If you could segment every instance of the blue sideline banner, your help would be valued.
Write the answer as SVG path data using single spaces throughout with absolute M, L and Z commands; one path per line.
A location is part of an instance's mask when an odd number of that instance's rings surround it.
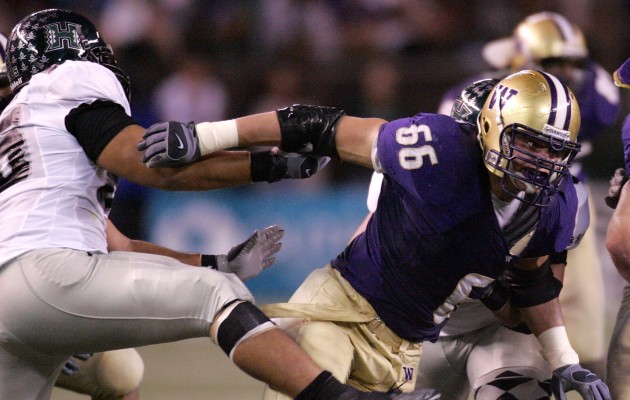
M 278 223 L 285 231 L 282 250 L 278 253 L 276 263 L 262 274 L 246 283 L 259 303 L 288 300 L 290 296 L 312 270 L 323 266 L 341 252 L 367 213 L 366 201 L 367 185 L 344 186 L 322 189 L 309 189 L 303 185 L 296 185 L 290 181 L 270 184 L 259 184 L 207 192 L 173 192 L 153 191 L 147 192 L 146 209 L 146 238 L 152 242 L 183 251 L 200 252 L 211 254 L 226 253 L 234 245 L 243 241 L 252 234 L 254 230 Z

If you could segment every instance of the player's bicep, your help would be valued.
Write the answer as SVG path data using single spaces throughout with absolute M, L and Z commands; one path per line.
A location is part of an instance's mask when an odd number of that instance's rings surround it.
M 65 129 L 74 136 L 90 159 L 95 162 L 99 158 L 100 154 L 112 139 L 125 128 L 131 125 L 135 125 L 135 121 L 127 114 L 122 106 L 112 101 L 101 100 L 97 100 L 90 103 L 84 103 L 73 109 L 64 118 Z
M 368 168 L 373 168 L 371 157 L 372 153 L 372 147 L 378 135 L 380 127 L 388 121 L 377 118 L 360 118 L 347 116 L 343 116 L 337 124 L 336 130 L 335 141 L 337 150 L 341 159 Z

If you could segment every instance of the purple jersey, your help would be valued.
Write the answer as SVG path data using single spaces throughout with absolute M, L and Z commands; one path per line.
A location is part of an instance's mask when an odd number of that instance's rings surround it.
M 332 263 L 360 294 L 367 299 L 387 325 L 400 336 L 411 341 L 435 340 L 457 304 L 467 298 L 479 298 L 484 289 L 503 272 L 509 259 L 510 240 L 500 227 L 492 205 L 488 177 L 474 129 L 447 116 L 436 114 L 419 114 L 413 117 L 398 120 L 382 125 L 377 142 L 377 154 L 385 175 L 376 209 L 363 234 L 357 236 Z M 564 250 L 570 241 L 575 223 L 577 200 L 572 182 L 568 179 L 563 190 L 548 207 L 540 209 L 522 204 L 537 225 L 536 233 L 521 256 L 534 257 Z

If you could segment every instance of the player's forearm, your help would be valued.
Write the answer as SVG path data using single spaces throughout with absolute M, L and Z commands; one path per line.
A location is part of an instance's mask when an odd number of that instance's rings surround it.
M 185 264 L 195 266 L 199 266 L 201 257 L 200 253 L 186 253 L 177 251 L 161 246 L 148 242 L 137 240 L 130 240 L 128 251 L 141 253 L 161 255 L 170 257 L 176 259 Z
M 143 185 L 171 191 L 201 191 L 231 187 L 251 183 L 251 172 L 250 153 L 245 151 L 227 151 L 225 152 L 216 152 L 195 163 L 179 168 L 158 168 L 150 169 L 145 167 L 141 174 L 130 176 L 120 175 L 131 181 Z
M 537 336 L 541 333 L 553 327 L 564 325 L 564 322 L 558 297 L 547 302 L 535 306 L 520 308 L 521 315 L 533 333 Z
M 543 355 L 548 362 L 553 370 L 560 368 L 567 365 L 579 363 L 579 357 L 571 345 L 564 324 L 560 304 L 557 298 L 545 303 L 532 307 L 522 308 L 521 311 L 528 326 L 535 335 L 541 346 Z
M 200 191 L 231 187 L 251 183 L 251 170 L 250 153 L 246 151 L 224 151 L 214 153 L 195 163 L 179 168 L 160 168 L 149 170 L 158 174 L 148 185 L 167 190 L 180 191 Z
M 239 146 L 244 147 L 254 145 L 279 145 L 281 140 L 280 129 L 277 114 L 273 111 L 242 117 L 236 119 Z

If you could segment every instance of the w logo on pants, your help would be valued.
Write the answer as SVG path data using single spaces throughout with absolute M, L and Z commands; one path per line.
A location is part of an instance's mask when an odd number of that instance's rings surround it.
M 403 369 L 405 376 L 405 381 L 411 381 L 413 377 L 414 372 L 414 368 L 412 367 L 404 367 L 403 365 Z

